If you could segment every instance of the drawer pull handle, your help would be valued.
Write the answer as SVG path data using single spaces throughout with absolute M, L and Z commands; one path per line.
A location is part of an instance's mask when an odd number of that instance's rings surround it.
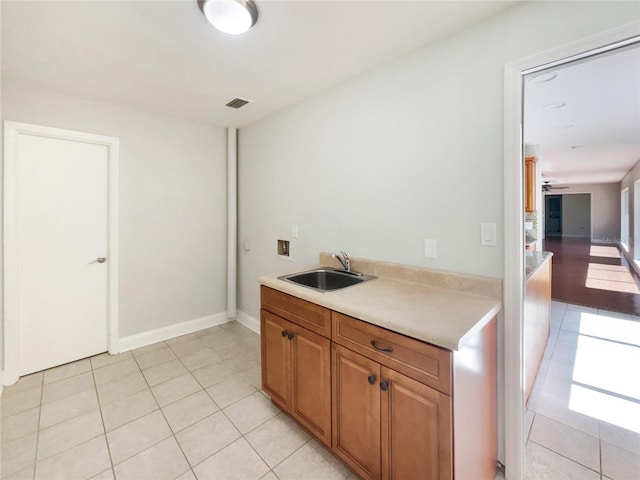
M 391 346 L 385 347 L 378 347 L 375 340 L 371 340 L 371 345 L 377 350 L 385 352 L 393 352 L 393 348 Z
M 375 383 L 376 379 L 377 378 L 373 375 L 369 375 L 371 376 L 368 376 L 368 380 L 369 384 L 373 385 Z
M 387 391 L 388 389 L 388 383 L 383 381 L 383 382 L 380 383 L 380 389 L 383 391 Z
M 288 333 L 286 330 L 283 330 L 281 333 L 282 337 L 286 337 Z
M 294 338 L 294 333 L 288 333 L 287 338 L 288 336 L 289 341 L 290 340 Z

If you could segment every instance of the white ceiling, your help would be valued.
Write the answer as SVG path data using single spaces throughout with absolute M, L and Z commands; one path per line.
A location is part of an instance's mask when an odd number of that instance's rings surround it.
M 556 74 L 553 80 L 542 83 L 535 83 L 535 73 L 525 78 L 524 144 L 540 146 L 539 167 L 543 169 L 543 180 L 549 180 L 551 184 L 618 183 L 640 158 L 640 44 L 597 56 L 542 72 Z M 565 103 L 561 108 L 542 108 L 553 103 Z
M 231 36 L 218 32 L 208 24 L 194 0 L 156 1 L 12 1 L 2 0 L 2 75 L 46 88 L 90 99 L 227 126 L 243 126 L 289 106 L 319 91 L 491 16 L 513 5 L 515 1 L 288 1 L 256 0 L 259 12 L 258 23 L 245 35 Z M 254 101 L 238 111 L 223 106 L 235 96 Z

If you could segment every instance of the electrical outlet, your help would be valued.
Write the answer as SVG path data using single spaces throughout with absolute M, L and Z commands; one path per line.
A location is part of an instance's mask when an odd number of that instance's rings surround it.
M 425 258 L 430 258 L 435 259 L 436 257 L 436 240 L 434 239 L 424 239 L 424 254 Z

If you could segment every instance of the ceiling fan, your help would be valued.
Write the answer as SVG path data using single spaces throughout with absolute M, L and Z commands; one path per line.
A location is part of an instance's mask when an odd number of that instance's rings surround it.
M 542 186 L 542 191 L 544 192 L 548 192 L 552 190 L 562 189 L 566 189 L 570 187 L 564 186 L 555 186 L 551 185 L 549 180 L 545 181 Z

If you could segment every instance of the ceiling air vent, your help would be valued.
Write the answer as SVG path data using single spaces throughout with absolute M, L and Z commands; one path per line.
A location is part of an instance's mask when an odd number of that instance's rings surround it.
M 251 103 L 247 100 L 242 99 L 238 98 L 233 99 L 233 100 L 226 104 L 227 107 L 238 109 L 244 106 L 249 103 Z

